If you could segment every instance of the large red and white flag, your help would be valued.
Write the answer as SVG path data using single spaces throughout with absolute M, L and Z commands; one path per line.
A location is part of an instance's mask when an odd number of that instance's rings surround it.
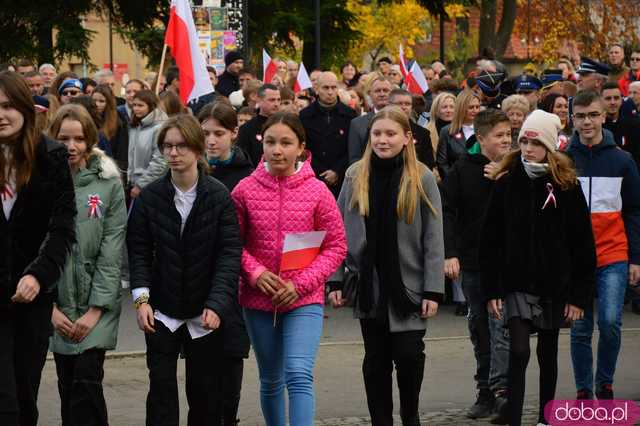
M 297 93 L 301 91 L 312 87 L 312 83 L 305 67 L 303 63 L 301 62 L 294 86 L 294 92 Z
M 311 232 L 285 234 L 285 237 L 281 262 L 280 271 L 302 269 L 310 265 L 319 253 L 323 241 L 326 235 L 326 231 L 313 231 Z
M 399 49 L 399 54 L 400 70 L 402 75 L 404 79 L 406 79 L 409 72 L 406 66 L 407 62 L 405 59 L 404 50 L 402 44 L 400 44 Z
M 428 83 L 421 68 L 420 67 L 417 61 L 414 61 L 410 69 L 408 74 L 405 79 L 405 88 L 410 92 L 414 94 L 421 95 L 427 92 L 429 88 Z
M 277 65 L 275 61 L 274 62 L 265 49 L 263 49 L 263 84 L 270 84 L 277 72 Z
M 214 91 L 206 68 L 206 64 L 198 45 L 198 37 L 191 9 L 188 0 L 171 0 L 170 17 L 165 36 L 165 44 L 169 47 L 179 69 L 180 97 L 185 104 L 194 99 Z

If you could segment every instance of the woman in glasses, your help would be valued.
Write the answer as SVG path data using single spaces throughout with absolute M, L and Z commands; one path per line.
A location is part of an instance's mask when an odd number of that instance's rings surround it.
M 176 371 L 178 356 L 183 348 L 186 361 L 186 389 L 189 405 L 188 426 L 220 425 L 223 397 L 221 386 L 224 350 L 221 326 L 229 322 L 235 314 L 234 301 L 237 297 L 242 245 L 234 205 L 225 185 L 206 174 L 204 134 L 197 120 L 190 115 L 178 115 L 167 120 L 158 133 L 157 148 L 168 162 L 170 172 L 144 188 L 132 208 L 127 238 L 132 292 L 137 310 L 138 325 L 145 334 L 150 383 L 147 405 L 147 424 L 157 426 L 179 425 L 179 404 Z

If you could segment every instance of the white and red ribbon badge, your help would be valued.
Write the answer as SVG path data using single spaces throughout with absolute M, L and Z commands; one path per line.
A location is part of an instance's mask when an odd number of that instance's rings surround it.
M 87 206 L 89 207 L 88 212 L 88 217 L 101 218 L 103 214 L 102 211 L 102 206 L 103 204 L 98 194 L 89 194 L 88 199 Z
M 1 196 L 3 201 L 6 201 L 14 197 L 15 194 L 9 184 L 5 184 L 4 188 L 2 189 Z
M 554 208 L 557 208 L 557 202 L 554 194 L 554 190 L 552 184 L 547 182 L 546 186 L 547 192 L 548 190 L 548 195 L 542 207 L 542 211 L 546 208 L 549 203 L 553 203 Z

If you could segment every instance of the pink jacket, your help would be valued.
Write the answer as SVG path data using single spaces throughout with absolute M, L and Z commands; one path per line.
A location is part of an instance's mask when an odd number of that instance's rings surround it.
M 231 195 L 235 204 L 244 245 L 241 263 L 241 276 L 239 296 L 240 303 L 243 307 L 265 311 L 274 311 L 271 300 L 255 286 L 258 278 L 266 269 L 278 275 L 285 234 L 323 230 L 327 232 L 319 253 L 309 266 L 301 270 L 284 271 L 280 276 L 285 280 L 292 280 L 299 296 L 298 300 L 288 307 L 278 309 L 285 312 L 308 304 L 324 304 L 324 286 L 327 279 L 341 264 L 346 255 L 346 240 L 343 222 L 335 200 L 325 184 L 316 178 L 308 157 L 296 174 L 285 177 L 277 177 L 270 174 L 261 163 L 255 171 L 236 186 Z

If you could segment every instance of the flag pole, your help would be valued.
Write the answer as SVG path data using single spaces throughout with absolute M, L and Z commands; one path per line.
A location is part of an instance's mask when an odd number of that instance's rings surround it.
M 159 93 L 161 78 L 163 71 L 165 60 L 168 45 L 165 43 L 163 47 L 162 55 L 161 56 L 160 67 L 158 72 L 155 90 L 155 94 L 158 95 Z

